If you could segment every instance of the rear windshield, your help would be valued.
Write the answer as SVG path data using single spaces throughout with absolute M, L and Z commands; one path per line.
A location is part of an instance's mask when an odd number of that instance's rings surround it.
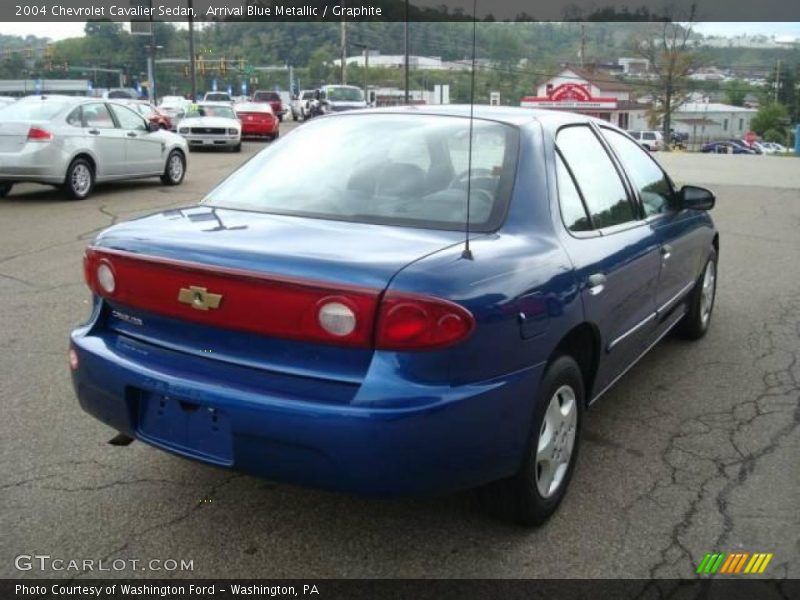
M 329 101 L 346 101 L 359 102 L 364 100 L 364 98 L 362 90 L 358 88 L 333 86 L 326 88 L 326 96 Z
M 314 94 L 315 95 L 313 91 L 306 91 L 308 92 L 304 92 L 302 96 L 302 99 L 310 99 L 314 98 Z
M 226 208 L 356 222 L 457 230 L 465 229 L 468 182 L 470 186 L 470 228 L 477 231 L 492 231 L 501 225 L 510 196 L 517 162 L 518 133 L 515 127 L 478 119 L 474 120 L 471 177 L 469 169 L 470 122 L 467 118 L 423 115 L 374 114 L 326 118 L 313 121 L 294 131 L 280 143 L 266 148 L 212 191 L 204 200 L 205 204 Z M 297 164 L 304 164 L 302 177 L 297 176 Z
M 253 100 L 260 101 L 267 101 L 269 102 L 280 101 L 280 97 L 277 93 L 271 92 L 257 92 L 254 96 Z
M 205 99 L 209 101 L 230 101 L 230 96 L 225 93 L 210 93 L 205 95 Z
M 0 121 L 47 121 L 51 119 L 68 106 L 69 104 L 65 102 L 53 101 L 34 100 L 32 101 L 22 101 L 0 108 Z
M 186 118 L 212 117 L 216 117 L 234 119 L 236 118 L 233 108 L 226 106 L 217 106 L 201 105 L 199 106 L 192 106 L 186 114 Z
M 272 110 L 269 104 L 257 103 L 241 103 L 243 104 L 236 105 L 235 108 L 236 113 L 260 113 L 271 114 Z

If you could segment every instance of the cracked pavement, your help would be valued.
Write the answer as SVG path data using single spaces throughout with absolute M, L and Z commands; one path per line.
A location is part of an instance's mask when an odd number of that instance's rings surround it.
M 713 184 L 719 199 L 713 214 L 722 235 L 717 303 L 709 335 L 697 344 L 667 337 L 589 411 L 578 468 L 563 506 L 545 527 L 529 530 L 496 521 L 480 510 L 471 492 L 449 497 L 376 500 L 292 487 L 189 462 L 136 442 L 126 448 L 107 444 L 115 432 L 81 412 L 69 383 L 66 355 L 68 331 L 85 317 L 90 306 L 81 271 L 82 248 L 107 225 L 160 209 L 189 204 L 262 145 L 249 142 L 241 155 L 193 153 L 186 183 L 178 188 L 163 188 L 157 180 L 100 186 L 89 200 L 69 203 L 49 188 L 22 184 L 0 205 L 0 338 L 4 352 L 0 364 L 0 532 L 0 577 L 86 577 L 93 573 L 16 572 L 12 559 L 19 554 L 43 554 L 66 559 L 193 559 L 193 572 L 129 571 L 103 573 L 99 576 L 183 577 L 624 577 L 691 578 L 704 553 L 716 551 L 774 552 L 767 574 L 780 578 L 800 578 L 800 269 L 800 159 L 763 157 L 660 155 L 677 181 Z

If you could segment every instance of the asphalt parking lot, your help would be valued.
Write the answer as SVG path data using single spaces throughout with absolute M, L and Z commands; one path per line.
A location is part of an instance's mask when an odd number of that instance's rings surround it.
M 45 554 L 66 560 L 169 559 L 193 561 L 193 571 L 111 571 L 93 576 L 296 577 L 693 577 L 696 564 L 707 551 L 773 552 L 768 572 L 775 577 L 800 577 L 800 514 L 798 510 L 800 427 L 800 158 L 665 154 L 660 157 L 679 181 L 712 184 L 719 197 L 713 215 L 722 234 L 718 298 L 710 333 L 700 343 L 691 343 L 668 337 L 590 411 L 577 470 L 564 505 L 546 526 L 531 531 L 493 520 L 478 508 L 472 493 L 442 498 L 376 500 L 290 487 L 189 462 L 137 443 L 124 448 L 107 444 L 115 433 L 80 410 L 68 380 L 67 332 L 87 315 L 89 299 L 81 271 L 82 250 L 98 231 L 122 219 L 191 203 L 265 144 L 249 141 L 241 154 L 193 153 L 186 182 L 177 188 L 163 187 L 158 180 L 100 186 L 86 202 L 67 202 L 52 188 L 22 184 L 0 203 L 0 454 L 0 577 L 92 576 L 88 573 L 15 570 L 14 558 L 21 554 Z

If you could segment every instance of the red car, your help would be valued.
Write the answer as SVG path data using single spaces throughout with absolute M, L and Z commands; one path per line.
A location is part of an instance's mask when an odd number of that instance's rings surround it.
M 252 101 L 256 103 L 267 103 L 271 106 L 273 113 L 277 116 L 278 120 L 282 120 L 283 112 L 283 108 L 282 101 L 279 94 L 277 92 L 263 91 L 257 91 L 253 94 Z
M 124 104 L 128 106 L 140 114 L 151 123 L 155 123 L 162 129 L 167 130 L 171 130 L 173 126 L 170 116 L 154 107 L 149 102 L 142 100 L 126 100 L 114 99 L 114 102 Z
M 242 137 L 254 136 L 265 137 L 273 140 L 279 136 L 279 120 L 274 113 L 269 103 L 263 103 L 251 102 L 239 104 L 234 107 L 236 114 L 242 125 Z

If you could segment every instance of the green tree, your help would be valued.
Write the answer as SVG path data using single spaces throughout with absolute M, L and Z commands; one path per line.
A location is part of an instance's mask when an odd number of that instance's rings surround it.
M 727 102 L 732 105 L 737 106 L 744 106 L 745 98 L 748 92 L 748 84 L 740 80 L 736 79 L 724 84 L 723 88 Z
M 769 141 L 784 143 L 786 140 L 786 128 L 790 121 L 789 116 L 789 112 L 783 104 L 777 103 L 773 103 L 760 108 L 757 114 L 751 122 L 751 126 L 754 131 Z

